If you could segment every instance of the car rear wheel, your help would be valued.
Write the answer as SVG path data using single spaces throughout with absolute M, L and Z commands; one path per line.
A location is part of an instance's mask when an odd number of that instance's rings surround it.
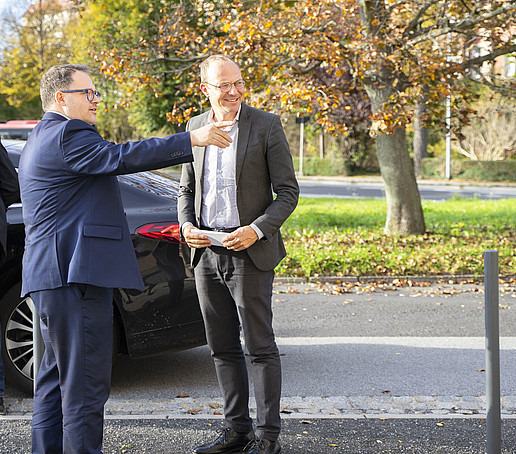
M 33 394 L 34 359 L 33 336 L 33 319 L 34 305 L 30 297 L 20 298 L 21 283 L 17 282 L 0 300 L 0 317 L 2 325 L 2 356 L 6 381 L 15 388 L 29 395 Z M 113 338 L 113 357 L 120 349 L 121 327 L 118 321 L 118 317 L 114 317 Z
M 32 394 L 33 386 L 33 361 L 34 357 L 33 344 L 33 327 L 32 316 L 34 309 L 33 301 L 28 297 L 24 298 L 20 297 L 21 284 L 17 283 L 4 295 L 0 301 L 0 317 L 2 321 L 2 356 L 6 380 L 18 389 L 28 394 Z

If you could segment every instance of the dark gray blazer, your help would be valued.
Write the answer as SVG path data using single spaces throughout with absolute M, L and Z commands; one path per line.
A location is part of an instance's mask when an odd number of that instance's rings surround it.
M 279 229 L 296 207 L 299 194 L 299 187 L 296 179 L 289 147 L 279 116 L 242 104 L 239 123 L 236 164 L 237 203 L 241 227 L 253 223 L 264 233 L 264 237 L 246 250 L 258 269 L 265 271 L 274 269 L 285 256 L 286 252 Z M 194 162 L 183 165 L 178 202 L 179 223 L 191 222 L 195 227 L 200 225 L 205 147 L 193 147 Z M 189 120 L 186 130 L 195 130 L 207 124 L 209 119 L 209 111 Z M 192 265 L 196 265 L 196 249 L 192 253 Z
M 7 230 L 6 211 L 8 206 L 19 200 L 19 190 L 17 174 L 15 168 L 8 156 L 7 152 L 0 142 L 0 263 L 2 262 L 6 254 L 6 242 Z

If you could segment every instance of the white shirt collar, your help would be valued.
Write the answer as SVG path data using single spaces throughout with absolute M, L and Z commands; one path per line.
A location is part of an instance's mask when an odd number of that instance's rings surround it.
M 71 118 L 60 112 L 54 111 L 48 111 L 45 113 L 52 113 L 60 115 L 69 120 L 71 120 Z

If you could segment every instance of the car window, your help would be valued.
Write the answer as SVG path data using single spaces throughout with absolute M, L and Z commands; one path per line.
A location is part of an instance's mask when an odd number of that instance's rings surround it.
M 27 140 L 30 135 L 32 131 L 32 129 L 0 129 L 0 139 L 4 139 L 23 140 Z

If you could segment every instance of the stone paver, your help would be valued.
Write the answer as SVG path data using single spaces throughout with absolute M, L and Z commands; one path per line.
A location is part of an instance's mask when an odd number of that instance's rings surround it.
M 454 416 L 485 415 L 486 396 L 401 396 L 377 395 L 375 396 L 329 396 L 283 397 L 281 403 L 282 417 L 299 418 L 307 417 L 320 418 L 329 418 L 371 416 L 375 417 L 401 415 L 405 417 Z M 189 397 L 185 398 L 176 398 L 165 402 L 151 401 L 131 401 L 110 399 L 105 408 L 106 417 L 125 416 L 142 416 L 178 418 L 221 417 L 223 412 L 221 398 L 199 399 Z M 32 414 L 32 399 L 6 399 L 9 417 L 26 417 Z M 516 396 L 505 396 L 501 398 L 501 417 L 516 416 Z M 256 406 L 254 399 L 250 399 L 251 414 L 255 414 Z

